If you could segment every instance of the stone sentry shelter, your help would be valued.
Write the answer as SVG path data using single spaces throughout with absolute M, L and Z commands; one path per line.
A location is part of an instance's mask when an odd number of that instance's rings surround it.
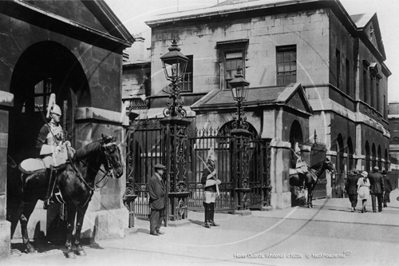
M 121 121 L 121 79 L 123 55 L 122 51 L 133 44 L 134 39 L 103 0 L 82 1 L 78 0 L 68 1 L 10 1 L 0 1 L 0 180 L 0 258 L 5 257 L 9 254 L 10 242 L 10 226 L 6 219 L 7 211 L 7 196 L 11 196 L 11 191 L 7 191 L 7 176 L 11 182 L 15 164 L 26 158 L 37 156 L 35 142 L 39 129 L 44 123 L 42 115 L 37 107 L 44 109 L 51 91 L 57 94 L 56 102 L 63 110 L 62 124 L 75 148 L 79 148 L 101 137 L 101 133 L 113 135 L 120 143 L 124 137 L 123 121 Z M 95 192 L 85 219 L 84 231 L 91 237 L 103 238 L 109 236 L 120 236 L 124 234 L 124 222 L 128 222 L 128 213 L 122 202 L 122 197 L 125 187 L 125 177 L 118 180 L 111 180 L 100 190 Z M 42 232 L 46 233 L 46 223 L 40 220 L 46 217 L 46 213 L 38 203 L 31 219 L 29 228 L 34 229 L 37 224 Z M 94 225 L 99 228 L 94 236 Z

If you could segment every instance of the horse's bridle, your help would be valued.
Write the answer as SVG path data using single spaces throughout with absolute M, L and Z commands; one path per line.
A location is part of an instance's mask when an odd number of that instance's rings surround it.
M 111 147 L 115 147 L 115 151 L 119 149 L 116 142 L 109 142 L 111 143 L 103 144 L 102 146 L 102 150 L 103 150 L 106 161 L 105 167 L 106 169 L 106 171 L 103 178 L 109 174 L 111 174 L 112 178 L 115 178 L 113 171 L 110 170 L 114 170 L 118 165 L 114 165 L 110 160 L 109 158 L 110 154 L 114 152 L 114 151 L 111 150 Z

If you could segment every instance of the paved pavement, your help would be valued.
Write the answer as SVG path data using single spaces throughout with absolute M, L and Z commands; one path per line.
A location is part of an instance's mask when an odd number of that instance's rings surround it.
M 399 189 L 391 192 L 391 203 L 379 213 L 371 213 L 371 201 L 369 200 L 366 213 L 350 212 L 350 204 L 348 199 L 323 199 L 314 201 L 314 209 L 299 207 L 270 211 L 254 211 L 248 216 L 225 214 L 216 214 L 215 219 L 221 226 L 208 229 L 202 227 L 203 213 L 189 212 L 190 224 L 185 226 L 161 228 L 166 234 L 162 236 L 149 235 L 149 221 L 137 220 L 136 225 L 137 233 L 129 234 L 123 239 L 104 240 L 84 247 L 87 253 L 86 257 L 79 257 L 73 260 L 65 258 L 60 247 L 47 248 L 44 252 L 33 254 L 17 254 L 6 260 L 4 265 L 97 265 L 201 265 L 205 264 L 216 265 L 341 265 L 396 265 L 399 228 L 399 201 L 395 201 L 399 194 Z

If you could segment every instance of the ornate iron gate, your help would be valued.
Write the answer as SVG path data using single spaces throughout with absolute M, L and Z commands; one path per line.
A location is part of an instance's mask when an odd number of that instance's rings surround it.
M 259 209 L 269 204 L 270 178 L 268 169 L 270 164 L 269 147 L 270 140 L 258 139 L 245 140 L 241 138 L 237 138 L 217 129 L 195 130 L 189 127 L 187 138 L 184 138 L 184 145 L 177 145 L 177 153 L 183 156 L 176 156 L 176 169 L 184 173 L 184 180 L 187 190 L 191 192 L 187 202 L 188 210 L 203 210 L 203 188 L 200 181 L 209 152 L 214 152 L 217 159 L 216 164 L 218 178 L 223 182 L 219 185 L 220 195 L 216 202 L 216 211 L 232 212 L 238 209 L 255 208 Z M 137 197 L 135 201 L 135 215 L 139 217 L 147 217 L 149 213 L 147 183 L 150 176 L 154 173 L 153 166 L 157 163 L 165 163 L 171 148 L 165 141 L 165 130 L 158 120 L 137 121 L 128 135 L 127 158 L 127 174 L 128 186 L 132 188 Z
M 326 152 L 327 150 L 325 145 L 324 144 L 314 143 L 311 148 L 311 153 L 310 157 L 311 161 L 311 165 L 313 165 L 321 161 L 321 160 L 325 160 L 326 156 Z M 320 177 L 316 186 L 313 192 L 313 197 L 314 199 L 327 197 L 326 196 L 327 192 L 326 191 L 326 183 L 327 185 L 326 173 L 324 172 Z

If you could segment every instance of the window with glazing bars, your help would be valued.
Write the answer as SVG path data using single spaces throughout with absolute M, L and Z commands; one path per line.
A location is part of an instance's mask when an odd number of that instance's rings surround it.
M 296 52 L 296 46 L 286 46 L 282 47 L 276 47 L 276 53 L 277 59 L 276 57 L 277 69 L 277 85 L 279 86 L 286 85 L 290 83 L 295 83 L 297 75 Z
M 239 67 L 242 69 L 244 69 L 243 55 L 243 51 L 241 50 L 239 51 L 231 51 L 225 52 L 225 79 L 227 84 L 234 78 L 237 72 L 237 68 Z M 230 84 L 226 87 L 230 88 Z M 244 75 L 244 71 L 242 71 L 243 76 Z
M 182 82 L 180 86 L 180 91 L 191 92 L 193 91 L 193 55 L 186 55 L 189 59 L 184 77 Z

